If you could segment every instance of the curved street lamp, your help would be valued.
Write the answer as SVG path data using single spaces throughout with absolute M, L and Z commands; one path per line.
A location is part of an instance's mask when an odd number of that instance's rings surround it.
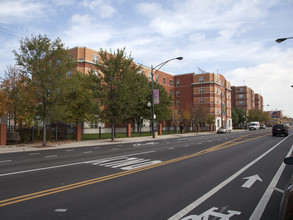
M 275 40 L 277 41 L 275 42 L 280 43 L 288 39 L 292 39 L 293 37 L 288 37 L 286 38 L 281 38 Z
M 153 76 L 157 73 L 159 69 L 167 63 L 173 60 L 183 60 L 183 57 L 175 57 L 177 58 L 173 58 L 163 62 L 154 67 L 153 66 L 152 64 L 151 66 L 151 70 L 152 86 L 152 128 L 153 138 L 155 138 L 154 127 L 154 118 L 155 114 L 154 109 L 154 87 Z M 155 68 L 155 73 L 154 71 Z

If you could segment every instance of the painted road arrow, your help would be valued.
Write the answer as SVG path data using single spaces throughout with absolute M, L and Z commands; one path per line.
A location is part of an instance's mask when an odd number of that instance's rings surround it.
M 242 179 L 247 179 L 247 181 L 241 186 L 244 188 L 250 188 L 256 181 L 260 181 L 263 182 L 263 180 L 258 176 L 260 175 L 255 175 L 248 177 Z

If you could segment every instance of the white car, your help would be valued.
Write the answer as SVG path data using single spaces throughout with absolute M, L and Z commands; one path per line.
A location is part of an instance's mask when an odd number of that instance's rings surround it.
M 218 135 L 220 133 L 231 133 L 231 128 L 227 127 L 220 127 L 217 131 Z

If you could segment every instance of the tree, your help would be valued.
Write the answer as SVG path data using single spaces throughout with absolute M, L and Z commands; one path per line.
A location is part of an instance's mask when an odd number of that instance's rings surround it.
M 0 117 L 1 117 L 6 113 L 8 112 L 8 107 L 7 103 L 9 103 L 9 101 L 7 97 L 3 91 L 1 89 L 0 91 Z
M 176 106 L 175 108 L 174 106 L 173 115 L 173 122 L 175 126 L 176 130 L 177 135 L 178 133 L 178 128 L 180 123 L 182 119 L 182 115 L 180 112 L 179 108 Z M 186 110 L 185 113 L 182 114 L 184 115 L 186 116 L 188 114 Z
M 151 87 L 150 83 L 145 75 L 141 74 L 136 74 L 130 83 L 133 85 L 131 87 L 132 101 L 134 101 L 134 107 L 132 112 L 130 118 L 134 120 L 134 121 L 137 125 L 137 132 L 139 132 L 139 130 L 142 124 L 143 124 L 143 120 L 147 119 L 150 120 L 151 118 L 151 108 L 148 108 L 147 105 L 148 102 L 151 102 Z
M 170 95 L 161 84 L 154 82 L 154 89 L 159 89 L 159 104 L 156 104 L 154 105 L 155 109 L 154 109 L 156 117 L 156 121 L 169 120 L 172 116 L 172 111 L 171 107 L 173 106 L 173 99 Z M 151 87 L 151 83 L 149 83 L 150 95 L 150 101 L 151 99 L 152 92 Z
M 64 113 L 62 116 L 66 121 L 71 122 L 73 121 L 77 123 L 84 121 L 88 122 L 95 121 L 95 122 L 99 121 L 100 111 L 100 107 L 97 100 L 99 92 L 99 88 L 96 86 L 98 82 L 98 76 L 92 73 L 87 74 L 83 74 L 79 72 L 77 72 L 71 75 L 73 76 L 67 78 L 64 85 L 66 86 L 64 93 L 63 99 L 62 103 L 64 104 L 63 109 Z
M 5 101 L 6 109 L 7 114 L 8 112 L 9 120 L 14 118 L 14 125 L 25 123 L 23 124 L 30 124 L 33 122 L 35 110 L 34 111 L 36 102 L 33 97 L 34 91 L 35 93 L 35 88 L 30 86 L 31 80 L 27 75 L 21 73 L 20 69 L 15 66 L 9 66 L 5 72 L 5 76 L 1 84 L 1 89 L 6 98 L 6 103 Z
M 75 67 L 75 63 L 70 58 L 68 50 L 64 48 L 64 45 L 59 38 L 58 38 L 53 41 L 49 39 L 46 35 L 42 36 L 40 33 L 38 36 L 32 36 L 31 39 L 27 38 L 20 41 L 20 46 L 19 51 L 13 50 L 18 65 L 22 67 L 22 73 L 29 75 L 31 79 L 31 86 L 37 88 L 37 92 L 35 94 L 35 98 L 37 103 L 36 108 L 36 115 L 43 123 L 43 141 L 42 145 L 46 147 L 46 124 L 53 118 L 53 114 L 59 97 L 62 96 L 64 80 L 66 79 L 67 73 Z
M 264 123 L 269 121 L 270 119 L 269 114 L 268 112 L 264 112 L 261 110 L 255 109 L 253 110 L 249 110 L 249 122 L 255 121 L 259 121 L 260 123 Z
M 194 103 L 193 104 L 189 106 L 190 111 L 191 115 L 191 119 L 193 123 L 193 125 L 196 125 L 205 123 L 207 119 L 207 110 L 203 105 Z
M 135 99 L 132 94 L 133 88 L 133 81 L 138 73 L 141 67 L 136 66 L 133 61 L 131 57 L 126 55 L 125 48 L 121 48 L 123 49 L 119 49 L 115 52 L 110 51 L 110 53 L 101 49 L 100 51 L 101 63 L 96 64 L 98 70 L 99 70 L 98 74 L 99 80 L 98 84 L 100 89 L 99 99 L 98 99 L 102 108 L 101 113 L 102 119 L 103 119 L 111 123 L 112 141 L 114 141 L 114 133 L 115 125 L 120 123 L 130 118 L 133 112 L 136 105 Z
M 237 108 L 232 108 L 232 121 L 235 127 L 236 126 L 240 124 L 240 123 L 244 123 L 245 119 L 245 113 L 243 109 Z

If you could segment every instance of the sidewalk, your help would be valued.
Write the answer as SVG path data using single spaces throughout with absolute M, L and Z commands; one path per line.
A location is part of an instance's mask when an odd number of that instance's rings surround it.
M 58 142 L 47 142 L 47 146 L 43 147 L 41 142 L 29 144 L 12 145 L 8 145 L 0 146 L 0 154 L 7 153 L 19 152 L 32 151 L 47 150 L 56 149 L 60 149 L 76 147 L 82 147 L 91 146 L 106 145 L 117 144 L 130 143 L 134 143 L 148 141 L 156 141 L 160 140 L 178 138 L 182 137 L 197 136 L 203 135 L 214 134 L 214 131 L 213 133 L 209 132 L 201 132 L 199 133 L 192 133 L 180 134 L 160 135 L 155 139 L 151 137 L 153 136 L 132 137 L 126 138 L 119 138 L 115 139 L 112 143 L 111 139 L 91 140 L 86 141 L 82 141 Z

